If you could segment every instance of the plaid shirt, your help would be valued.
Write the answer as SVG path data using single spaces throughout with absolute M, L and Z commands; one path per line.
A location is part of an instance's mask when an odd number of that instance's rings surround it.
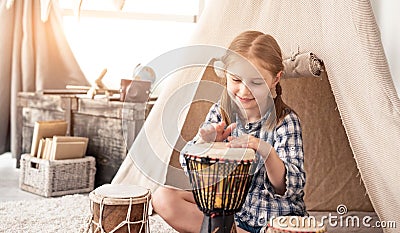
M 299 215 L 303 216 L 307 214 L 304 201 L 303 201 L 305 181 L 304 160 L 301 128 L 299 119 L 295 113 L 291 111 L 273 131 L 267 132 L 260 136 L 260 130 L 264 119 L 257 122 L 247 124 L 243 127 L 238 126 L 238 131 L 242 134 L 249 134 L 268 142 L 272 145 L 283 162 L 286 169 L 286 192 L 282 195 L 276 194 L 273 187 L 268 178 L 264 165 L 260 166 L 254 176 L 246 199 L 241 211 L 235 214 L 236 218 L 252 227 L 261 227 L 267 224 L 268 220 L 273 216 L 275 217 L 285 215 Z M 206 118 L 206 122 L 215 123 L 221 122 L 222 118 L 219 109 L 219 103 L 215 103 L 211 108 Z M 186 172 L 186 165 L 182 152 L 180 156 L 180 163 Z M 195 143 L 199 139 L 198 135 L 187 144 Z

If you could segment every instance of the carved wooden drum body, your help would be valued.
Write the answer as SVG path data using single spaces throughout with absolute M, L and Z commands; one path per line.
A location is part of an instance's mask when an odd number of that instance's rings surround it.
M 140 186 L 132 185 L 110 184 L 106 184 L 97 188 L 88 195 L 91 201 L 92 220 L 91 225 L 93 233 L 120 233 L 124 232 L 141 233 L 146 233 L 150 232 L 149 226 L 148 215 L 149 202 L 151 198 L 150 190 L 147 189 Z

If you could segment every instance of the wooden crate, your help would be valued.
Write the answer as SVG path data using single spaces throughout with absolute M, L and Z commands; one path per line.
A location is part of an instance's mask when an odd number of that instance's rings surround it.
M 80 136 L 89 138 L 87 153 L 95 157 L 97 170 L 96 174 L 95 183 L 96 187 L 106 183 L 110 183 L 126 156 L 128 149 L 141 128 L 145 119 L 146 103 L 125 103 L 117 101 L 110 101 L 106 99 L 96 99 L 80 98 L 75 95 L 65 95 L 30 93 L 22 93 L 18 94 L 17 104 L 18 108 L 17 121 L 17 138 L 14 140 L 16 151 L 15 155 L 18 162 L 22 153 L 30 153 L 34 124 L 36 121 L 57 120 L 66 120 L 69 126 L 67 134 L 73 136 Z

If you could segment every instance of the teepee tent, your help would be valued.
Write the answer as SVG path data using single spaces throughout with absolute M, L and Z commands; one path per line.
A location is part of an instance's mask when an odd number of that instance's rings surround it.
M 295 51 L 311 51 L 324 60 L 326 72 L 321 79 L 312 79 L 300 78 L 283 80 L 282 85 L 285 101 L 298 112 L 302 121 L 307 178 L 306 191 L 306 204 L 308 209 L 335 211 L 338 205 L 345 204 L 349 210 L 362 211 L 376 211 L 381 221 L 400 221 L 400 199 L 396 196 L 400 191 L 400 186 L 398 181 L 400 162 L 398 158 L 400 148 L 400 101 L 396 93 L 387 63 L 372 9 L 369 0 L 335 1 L 331 0 L 317 1 L 282 1 L 276 0 L 254 1 L 222 1 L 209 1 L 204 10 L 192 39 L 191 43 L 225 46 L 239 33 L 246 30 L 258 30 L 274 36 L 280 45 L 284 56 L 288 57 Z M 176 154 L 159 128 L 163 121 L 159 116 L 164 110 L 174 90 L 205 77 L 196 73 L 190 75 L 177 73 L 174 77 L 165 81 L 164 89 L 140 133 L 115 178 L 113 183 L 133 183 L 151 187 L 154 191 L 160 183 L 168 183 L 170 173 L 167 165 L 176 162 Z M 146 157 L 157 156 L 163 165 L 152 169 L 157 171 L 143 177 L 141 166 L 134 160 L 139 156 Z M 184 130 L 186 125 L 191 124 L 187 118 L 192 108 L 188 112 L 180 112 L 176 122 L 169 122 Z M 194 93 L 188 93 L 186 98 L 194 98 Z M 387 233 L 396 229 L 385 229 Z

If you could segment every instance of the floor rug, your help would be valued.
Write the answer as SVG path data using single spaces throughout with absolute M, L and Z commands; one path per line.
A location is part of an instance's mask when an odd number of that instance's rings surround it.
M 0 232 L 14 233 L 45 232 L 53 233 L 62 232 L 81 233 L 90 232 L 92 231 L 88 231 L 89 224 L 88 223 L 91 215 L 90 210 L 90 200 L 88 196 L 82 195 L 69 195 L 57 198 L 49 198 L 36 200 L 0 202 Z M 150 216 L 150 228 L 151 232 L 176 232 L 158 216 Z

